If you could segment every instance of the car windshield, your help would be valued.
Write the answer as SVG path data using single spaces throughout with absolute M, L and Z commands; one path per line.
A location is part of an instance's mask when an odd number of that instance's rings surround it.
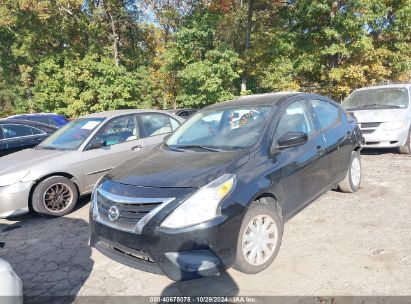
M 381 88 L 377 89 L 372 89 L 358 90 L 349 95 L 343 104 L 343 107 L 348 110 L 363 109 L 382 108 L 407 108 L 409 104 L 409 100 L 408 91 L 406 88 Z
M 168 139 L 166 143 L 170 148 L 186 150 L 187 149 L 195 149 L 211 151 L 219 151 L 219 149 L 239 149 L 253 146 L 261 136 L 266 122 L 270 114 L 271 107 L 267 106 L 245 106 L 241 107 L 227 108 L 205 110 L 198 113 L 193 116 L 188 120 Z
M 89 136 L 97 126 L 101 124 L 104 118 L 80 118 L 69 123 L 54 133 L 49 137 L 43 141 L 39 146 L 38 144 L 38 149 L 45 149 L 68 150 L 74 150 L 78 148 Z

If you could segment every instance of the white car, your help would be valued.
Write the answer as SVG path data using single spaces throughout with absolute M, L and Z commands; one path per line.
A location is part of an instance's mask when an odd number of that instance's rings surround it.
M 0 296 L 2 304 L 23 304 L 23 285 L 21 280 L 13 270 L 9 263 L 3 259 L 0 258 Z
M 343 103 L 343 107 L 355 116 L 362 131 L 365 141 L 364 148 L 399 148 L 400 153 L 411 154 L 411 84 L 391 84 L 385 85 L 361 88 L 352 92 Z

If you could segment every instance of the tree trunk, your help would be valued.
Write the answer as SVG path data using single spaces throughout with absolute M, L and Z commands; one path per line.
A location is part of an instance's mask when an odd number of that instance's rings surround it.
M 115 21 L 113 18 L 111 13 L 108 13 L 108 14 L 110 18 L 112 30 L 113 40 L 113 55 L 116 67 L 117 66 L 119 65 L 119 50 L 118 52 L 119 38 L 116 29 Z
M 245 56 L 248 56 L 248 52 L 250 48 L 251 44 L 251 34 L 253 23 L 252 16 L 253 18 L 253 0 L 249 0 L 248 7 L 247 21 L 246 34 L 245 46 L 244 53 Z M 242 75 L 241 90 L 241 92 L 246 92 L 247 88 L 247 81 L 248 77 L 247 68 L 246 66 Z

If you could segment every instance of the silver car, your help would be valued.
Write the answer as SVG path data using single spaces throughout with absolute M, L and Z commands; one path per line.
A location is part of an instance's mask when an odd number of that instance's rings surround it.
M 75 120 L 64 126 L 34 148 L 25 150 L 0 158 L 0 218 L 27 213 L 30 207 L 39 214 L 53 216 L 61 216 L 71 212 L 77 203 L 78 197 L 91 192 L 95 183 L 112 168 L 134 157 L 142 150 L 149 149 L 162 142 L 163 138 L 180 126 L 184 119 L 166 112 L 151 110 L 118 110 L 111 112 L 104 112 L 88 115 Z
M 364 148 L 399 148 L 400 153 L 411 154 L 411 84 L 392 84 L 388 85 L 361 88 L 351 93 L 343 103 L 343 107 L 348 111 L 354 114 L 362 131 L 365 142 Z

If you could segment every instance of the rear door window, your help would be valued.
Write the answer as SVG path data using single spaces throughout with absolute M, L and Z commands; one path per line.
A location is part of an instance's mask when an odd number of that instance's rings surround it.
M 6 139 L 11 138 L 15 138 L 20 137 L 33 135 L 33 128 L 24 125 L 6 124 L 2 126 L 3 130 L 4 138 Z
M 37 128 L 31 127 L 33 135 L 43 135 L 47 133 L 45 132 L 44 131 Z
M 173 119 L 168 116 L 163 114 L 151 113 L 147 114 L 140 114 L 140 117 L 144 132 L 145 137 L 157 136 L 158 135 L 165 134 L 173 132 L 173 129 L 176 128 L 176 122 L 179 126 L 179 122 L 174 121 L 172 125 L 171 119 Z
M 340 119 L 340 108 L 324 100 L 316 99 L 311 99 L 310 102 L 313 108 L 315 114 L 320 125 L 320 129 L 325 129 L 337 123 Z

